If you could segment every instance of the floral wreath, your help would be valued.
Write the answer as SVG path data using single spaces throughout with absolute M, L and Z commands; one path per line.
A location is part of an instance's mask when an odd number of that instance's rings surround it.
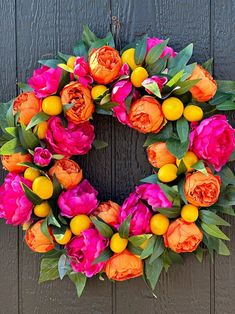
M 0 153 L 3 167 L 9 171 L 0 189 L 0 217 L 13 226 L 21 225 L 25 233 L 25 242 L 32 251 L 42 253 L 39 283 L 68 276 L 76 286 L 78 297 L 82 292 L 89 277 L 105 275 L 111 280 L 122 281 L 142 275 L 148 286 L 154 290 L 162 270 L 167 271 L 172 264 L 182 262 L 184 253 L 192 252 L 201 263 L 205 251 L 229 256 L 229 250 L 224 241 L 230 240 L 220 227 L 230 225 L 220 214 L 235 215 L 232 205 L 235 205 L 235 178 L 227 163 L 235 159 L 234 149 L 235 145 L 234 132 L 225 115 L 219 112 L 235 109 L 235 82 L 216 80 L 211 77 L 212 58 L 201 66 L 196 63 L 188 63 L 193 53 L 193 44 L 189 45 L 178 53 L 168 46 L 168 41 L 145 36 L 127 46 L 119 53 L 115 48 L 114 41 L 111 33 L 101 40 L 85 25 L 81 41 L 74 48 L 74 55 L 59 53 L 55 59 L 39 60 L 41 67 L 35 70 L 27 84 L 18 83 L 21 93 L 11 101 L 1 104 L 0 111 L 1 128 L 3 132 Z M 83 176 L 82 169 L 70 157 L 87 154 L 93 145 L 96 149 L 105 147 L 107 143 L 95 139 L 94 128 L 89 121 L 94 112 L 115 116 L 121 123 L 148 135 L 144 145 L 147 149 L 147 157 L 153 168 L 153 174 L 143 179 L 121 206 L 112 201 L 99 202 L 97 198 L 98 192 Z

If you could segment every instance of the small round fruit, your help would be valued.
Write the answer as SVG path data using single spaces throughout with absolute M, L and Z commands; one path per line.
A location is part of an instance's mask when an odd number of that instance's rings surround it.
M 46 121 L 42 121 L 44 122 L 41 122 L 37 125 L 35 126 L 33 130 L 34 134 L 36 134 L 38 138 L 42 140 L 45 139 L 48 126 L 48 123 Z
M 89 217 L 83 214 L 81 214 L 73 217 L 70 222 L 70 228 L 73 234 L 76 235 L 80 235 L 81 232 L 89 228 L 91 223 L 91 221 Z
M 108 89 L 106 86 L 102 85 L 97 85 L 93 87 L 91 91 L 92 100 L 93 98 L 94 100 L 98 98 L 104 94 Z
M 126 248 L 128 243 L 128 240 L 120 237 L 119 233 L 115 233 L 112 237 L 110 241 L 110 249 L 115 253 L 119 253 L 123 252 Z
M 177 177 L 177 171 L 178 169 L 175 164 L 166 164 L 159 169 L 158 174 L 158 179 L 163 182 L 166 183 L 170 182 L 176 179 Z
M 195 222 L 197 219 L 199 215 L 199 212 L 198 207 L 195 206 L 190 204 L 188 204 L 184 206 L 183 207 L 181 211 L 181 217 L 182 217 L 184 221 L 189 222 Z
M 33 192 L 38 195 L 41 199 L 45 200 L 51 198 L 53 194 L 53 185 L 51 181 L 47 177 L 43 176 L 39 176 L 33 181 L 32 188 Z
M 34 214 L 39 217 L 42 218 L 47 217 L 49 214 L 51 209 L 48 203 L 47 202 L 43 202 L 40 204 L 35 206 L 34 209 Z
M 183 158 L 183 161 L 186 167 L 188 172 L 192 171 L 194 170 L 190 167 L 193 165 L 198 162 L 198 158 L 193 152 L 189 151 L 188 151 Z M 181 160 L 177 159 L 176 162 L 177 166 L 179 166 Z
M 148 73 L 145 68 L 141 67 L 136 67 L 138 68 L 134 69 L 131 75 L 131 81 L 134 86 L 138 88 L 138 87 L 142 87 L 142 83 L 147 77 L 148 79 Z
M 163 101 L 162 106 L 163 113 L 166 119 L 170 121 L 174 121 L 179 119 L 182 115 L 184 110 L 184 106 L 182 101 L 175 97 L 169 97 L 169 98 Z
M 67 228 L 62 238 L 60 239 L 55 239 L 58 244 L 62 245 L 66 245 L 70 240 L 72 236 L 72 233 L 70 229 L 68 228 Z
M 74 65 L 76 58 L 75 56 L 70 56 L 67 61 L 67 66 L 73 69 L 74 69 Z
M 36 178 L 40 176 L 40 172 L 38 170 L 31 168 L 27 168 L 24 173 L 24 178 L 30 180 L 30 181 L 34 181 Z
M 63 107 L 62 105 L 61 98 L 58 96 L 49 96 L 45 98 L 42 103 L 42 108 L 43 112 L 47 114 L 52 116 L 57 115 L 59 115 L 62 111 Z
M 139 66 L 135 63 L 135 50 L 134 48 L 130 48 L 126 50 L 125 50 L 122 55 L 121 57 L 123 65 L 125 63 L 127 63 L 133 71 L 135 69 Z
M 183 115 L 184 115 L 185 119 L 189 121 L 189 122 L 193 122 L 200 121 L 203 117 L 203 111 L 199 106 L 193 105 L 189 105 L 185 107 Z
M 160 214 L 157 214 L 153 215 L 150 221 L 150 228 L 152 233 L 156 235 L 161 235 L 165 234 L 169 226 L 169 219 L 165 216 L 164 215 L 159 213 Z

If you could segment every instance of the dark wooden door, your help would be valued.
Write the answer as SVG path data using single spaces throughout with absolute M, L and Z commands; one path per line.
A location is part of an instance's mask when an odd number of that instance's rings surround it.
M 37 59 L 51 55 L 59 51 L 71 53 L 71 45 L 79 39 L 83 24 L 87 23 L 99 35 L 104 35 L 109 29 L 113 32 L 118 46 L 123 45 L 145 33 L 163 38 L 170 37 L 172 46 L 177 50 L 194 41 L 194 59 L 202 62 L 214 56 L 216 78 L 227 79 L 235 79 L 235 46 L 234 41 L 235 19 L 235 0 L 78 0 L 0 0 L 0 100 L 5 101 L 17 94 L 16 81 L 25 81 L 37 65 Z M 39 270 L 39 256 L 30 252 L 24 244 L 21 230 L 0 223 L 0 314 L 63 313 L 77 313 L 86 314 L 95 313 L 134 314 L 151 313 L 184 314 L 235 313 L 235 220 L 231 220 L 230 239 L 231 257 L 215 257 L 213 264 L 208 256 L 201 265 L 192 257 L 186 258 L 184 265 L 175 266 L 166 274 L 162 275 L 156 291 L 157 299 L 153 298 L 141 278 L 127 282 L 114 284 L 97 280 L 90 281 L 82 298 L 78 301 L 73 285 L 66 280 L 37 285 Z M 144 136 L 119 124 L 111 117 L 97 116 L 94 120 L 97 136 L 109 143 L 109 148 L 96 152 L 91 152 L 88 157 L 81 158 L 80 162 L 91 181 L 99 190 L 101 199 L 113 198 L 120 203 L 132 191 L 138 180 L 150 173 L 143 147 Z M 1 179 L 5 175 L 2 170 Z

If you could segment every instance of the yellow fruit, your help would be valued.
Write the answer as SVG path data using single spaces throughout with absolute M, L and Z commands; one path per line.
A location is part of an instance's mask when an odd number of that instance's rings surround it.
M 72 236 L 72 233 L 70 229 L 68 228 L 67 228 L 62 238 L 60 239 L 55 239 L 58 244 L 63 245 L 67 244 L 70 240 Z
M 34 127 L 33 132 L 37 135 L 39 139 L 45 139 L 47 130 L 48 124 L 46 121 L 42 121 L 44 122 L 41 122 L 37 125 Z
M 40 176 L 40 172 L 38 170 L 31 168 L 27 168 L 24 173 L 24 178 L 30 180 L 30 181 L 34 181 L 36 178 Z
M 72 218 L 70 222 L 70 228 L 71 230 L 74 235 L 80 235 L 81 232 L 89 228 L 91 223 L 91 221 L 89 217 L 83 214 L 79 215 L 78 215 Z
M 63 107 L 62 105 L 61 98 L 58 96 L 49 96 L 44 99 L 42 103 L 42 108 L 43 112 L 47 114 L 52 116 L 57 115 L 59 115 L 62 111 Z
M 163 182 L 167 183 L 172 181 L 176 179 L 177 177 L 177 171 L 178 169 L 175 164 L 166 164 L 159 169 L 158 174 L 158 179 Z
M 48 203 L 47 202 L 43 202 L 40 204 L 35 206 L 34 209 L 34 214 L 39 217 L 43 218 L 48 216 L 50 212 L 51 209 Z
M 182 115 L 184 110 L 184 106 L 182 101 L 175 97 L 171 97 L 163 101 L 162 106 L 163 113 L 166 119 L 172 121 L 178 120 Z
M 51 198 L 51 197 L 53 194 L 53 185 L 52 183 L 47 177 L 43 176 L 39 176 L 33 181 L 32 188 L 33 192 L 38 195 L 41 199 L 45 200 Z
M 156 235 L 161 235 L 165 234 L 169 226 L 169 219 L 165 216 L 162 214 L 157 214 L 153 215 L 150 221 L 150 228 L 152 233 Z
M 183 207 L 181 211 L 181 217 L 187 222 L 192 222 L 196 221 L 199 215 L 199 211 L 197 207 L 193 205 L 189 204 L 188 204 L 184 206 Z
M 190 122 L 200 121 L 203 117 L 203 111 L 199 106 L 193 105 L 189 105 L 184 109 L 184 113 L 183 113 L 186 120 L 188 120 Z
M 135 53 L 135 49 L 134 48 L 130 48 L 126 50 L 125 50 L 122 55 L 121 57 L 123 65 L 125 63 L 127 63 L 133 71 L 135 69 L 139 66 L 135 63 L 135 59 L 134 57 Z
M 126 249 L 128 242 L 128 240 L 120 237 L 119 233 L 115 233 L 112 237 L 110 241 L 110 249 L 115 253 L 120 253 Z
M 131 81 L 134 86 L 137 87 L 137 88 L 142 86 L 142 82 L 148 77 L 148 73 L 145 68 L 141 67 L 136 67 L 138 68 L 134 69 L 131 75 Z
M 97 85 L 93 87 L 91 91 L 92 99 L 94 99 L 94 100 L 98 98 L 104 94 L 108 89 L 106 86 L 102 85 Z
M 68 60 L 67 61 L 67 66 L 73 69 L 74 69 L 74 63 L 76 59 L 76 57 L 74 56 L 70 56 Z
M 193 165 L 198 162 L 198 158 L 193 152 L 189 151 L 188 151 L 183 158 L 183 161 L 186 167 L 188 172 L 192 171 L 194 170 L 190 167 Z M 176 162 L 177 166 L 179 166 L 181 160 L 177 159 Z

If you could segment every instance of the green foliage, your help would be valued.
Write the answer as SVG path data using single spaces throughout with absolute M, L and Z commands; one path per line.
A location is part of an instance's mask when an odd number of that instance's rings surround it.
M 191 168 L 199 171 L 200 172 L 201 172 L 207 176 L 208 176 L 208 173 L 204 164 L 203 161 L 199 160 L 199 161 L 195 163 L 195 164 L 191 166 Z
M 171 208 L 157 208 L 157 212 L 158 211 L 165 216 L 169 218 L 175 218 L 179 216 L 180 214 L 181 209 L 177 207 L 173 207 Z
M 28 186 L 21 182 L 21 184 L 26 196 L 30 202 L 31 201 L 34 205 L 38 205 L 42 203 L 43 201 L 40 197 L 31 190 Z
M 151 289 L 154 290 L 159 279 L 161 273 L 163 269 L 163 261 L 161 257 L 159 257 L 150 263 L 150 258 L 146 259 L 144 265 L 144 275 L 146 282 Z
M 88 57 L 88 52 L 86 47 L 83 41 L 82 40 L 80 41 L 74 46 L 73 51 L 76 57 L 77 56 L 84 56 L 87 61 Z
M 119 234 L 121 238 L 123 238 L 128 239 L 129 235 L 130 225 L 132 215 L 130 214 L 122 223 L 119 228 Z
M 143 244 L 144 242 L 152 237 L 152 234 L 144 234 L 142 235 L 138 235 L 129 237 L 128 239 L 133 245 L 138 247 L 139 246 Z
M 148 135 L 148 136 L 144 144 L 144 147 L 149 146 L 154 143 L 157 142 L 165 141 L 172 137 L 173 135 L 173 128 L 172 123 L 168 122 L 160 132 L 156 134 L 152 134 Z
M 168 150 L 178 159 L 182 159 L 188 150 L 189 146 L 189 142 L 188 138 L 185 142 L 182 143 L 179 139 L 173 138 L 171 138 L 166 141 L 166 142 Z
M 187 120 L 183 117 L 181 117 L 181 118 L 177 120 L 176 125 L 178 135 L 181 142 L 182 143 L 186 142 L 188 140 L 189 134 L 189 124 Z
M 205 61 L 202 65 L 202 67 L 206 70 L 211 74 L 212 74 L 213 70 L 213 58 L 208 59 L 206 62 Z
M 18 132 L 20 141 L 22 146 L 26 149 L 30 149 L 32 150 L 37 146 L 38 146 L 40 142 L 36 135 L 31 131 L 33 130 L 26 130 L 26 126 L 25 125 L 21 123 L 21 127 L 18 128 Z
M 102 149 L 108 147 L 108 143 L 104 141 L 96 139 L 95 139 L 92 144 L 93 147 L 97 150 Z
M 42 283 L 46 281 L 54 280 L 59 278 L 59 274 L 58 267 L 59 258 L 55 257 L 57 258 L 43 258 L 41 261 L 40 270 L 39 283 Z
M 161 93 L 157 83 L 156 82 L 152 82 L 150 83 L 142 83 L 142 86 L 146 88 L 147 89 L 153 93 L 151 94 L 153 94 L 158 97 L 161 98 Z
M 69 271 L 71 271 L 70 263 L 69 262 L 68 257 L 64 254 L 62 254 L 59 259 L 58 264 L 59 279 L 60 277 L 61 281 Z
M 163 242 L 163 237 L 159 236 L 157 236 L 156 239 L 154 246 L 152 255 L 150 257 L 149 263 L 151 264 L 157 259 L 161 256 L 165 249 L 164 240 Z
M 38 113 L 34 116 L 32 118 L 26 128 L 26 130 L 28 130 L 38 124 L 42 122 L 46 121 L 51 117 L 43 112 L 40 112 Z
M 153 174 L 149 176 L 140 180 L 140 182 L 147 183 L 153 183 L 157 184 L 158 183 L 158 179 L 156 174 Z
M 151 255 L 152 255 L 154 248 L 156 240 L 156 236 L 155 235 L 151 237 L 148 242 L 146 247 L 143 250 L 140 256 L 141 259 L 144 259 L 150 256 Z
M 171 76 L 173 76 L 180 71 L 185 68 L 186 65 L 190 59 L 192 55 L 193 51 L 193 44 L 191 43 L 177 54 L 176 57 L 173 58 L 171 57 L 168 62 L 168 66 L 169 72 L 167 73 Z
M 78 298 L 80 298 L 82 294 L 86 284 L 87 279 L 86 276 L 80 273 L 70 272 L 68 275 L 69 279 L 73 282 L 76 288 Z
M 135 62 L 137 65 L 141 65 L 143 62 L 145 57 L 147 46 L 147 35 L 144 35 L 141 39 L 137 41 L 135 48 L 135 54 L 134 59 L 135 57 Z
M 147 65 L 153 64 L 154 63 L 158 60 L 162 53 L 165 47 L 166 47 L 169 40 L 169 39 L 166 40 L 162 42 L 163 43 L 157 45 L 152 48 L 151 48 L 146 57 L 145 61 Z
M 17 84 L 21 92 L 30 92 L 34 90 L 29 86 L 29 84 L 21 82 L 17 83 Z
M 100 220 L 99 220 L 95 217 L 91 217 L 91 219 L 97 230 L 106 238 L 111 238 L 112 234 L 113 236 L 113 231 L 111 227 L 107 224 Z
M 39 63 L 45 66 L 52 68 L 57 68 L 57 65 L 61 62 L 57 59 L 48 59 L 44 60 L 38 60 L 38 64 Z
M 199 218 L 200 216 L 201 221 L 207 224 L 218 225 L 226 226 L 230 226 L 230 224 L 226 221 L 213 212 L 209 210 L 202 210 L 201 208 Z
M 0 150 L 0 155 L 9 155 L 20 152 L 22 153 L 26 153 L 27 152 L 21 145 L 20 140 L 19 142 L 18 138 L 14 138 L 8 141 L 3 144 Z
M 225 240 L 229 240 L 229 239 L 216 225 L 212 224 L 208 224 L 204 222 L 202 222 L 201 225 L 202 228 L 205 233 L 213 237 Z
M 113 255 L 113 253 L 109 247 L 106 248 L 102 251 L 101 251 L 100 255 L 96 258 L 95 259 L 92 264 L 94 265 L 94 264 L 109 260 Z
M 149 74 L 149 76 L 151 76 L 159 74 L 166 68 L 167 61 L 169 57 L 169 55 L 167 55 L 162 58 L 158 59 L 158 60 L 151 64 L 147 65 L 146 69 Z

